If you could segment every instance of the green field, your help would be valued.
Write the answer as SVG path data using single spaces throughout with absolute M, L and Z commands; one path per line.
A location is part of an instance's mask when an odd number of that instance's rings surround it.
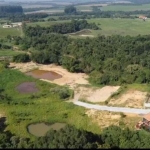
M 59 20 L 61 21 L 51 21 L 47 22 L 49 21 L 41 22 L 33 22 L 26 24 L 29 26 L 33 26 L 33 27 L 37 25 L 44 27 L 50 27 L 48 26 L 60 23 L 69 22 L 69 20 L 61 20 L 63 21 Z
M 20 36 L 21 34 L 21 29 L 15 28 L 3 28 L 1 25 L 0 27 L 0 38 L 4 38 L 8 36 L 6 35 L 16 36 Z
M 3 56 L 14 56 L 18 54 L 23 53 L 21 52 L 10 50 L 0 50 L 0 57 Z
M 12 70 L 0 70 L 0 89 L 3 88 L 5 89 L 5 94 L 12 98 L 10 100 L 0 101 L 0 114 L 6 115 L 7 119 L 7 129 L 5 130 L 9 130 L 17 135 L 22 136 L 29 137 L 33 138 L 34 136 L 30 135 L 27 131 L 27 126 L 32 123 L 39 122 L 47 122 L 51 123 L 58 122 L 63 122 L 71 125 L 75 125 L 78 128 L 82 128 L 86 130 L 91 131 L 95 133 L 100 133 L 100 126 L 99 128 L 97 124 L 91 122 L 90 118 L 85 114 L 86 110 L 84 108 L 76 106 L 72 103 L 68 103 L 58 97 L 58 94 L 53 94 L 49 91 L 56 87 L 62 88 L 63 87 L 59 86 L 35 79 L 29 76 L 27 76 L 22 73 L 18 71 Z M 41 91 L 36 94 L 23 94 L 19 93 L 16 89 L 16 86 L 24 82 L 31 82 L 31 81 L 36 83 L 37 87 Z
M 136 36 L 140 34 L 143 35 L 145 35 L 150 34 L 149 27 L 150 21 L 149 19 L 144 22 L 143 20 L 139 19 L 120 19 L 114 18 L 116 19 L 106 18 L 102 18 L 100 19 L 91 19 L 87 21 L 90 23 L 94 22 L 102 29 L 100 30 L 93 30 L 93 35 L 97 36 L 98 34 L 105 35 L 113 35 L 117 34 L 125 36 L 126 35 Z
M 100 9 L 103 11 L 128 11 L 143 10 L 150 10 L 150 4 L 145 4 L 141 5 L 132 5 L 134 6 L 130 5 L 111 5 L 105 6 Z

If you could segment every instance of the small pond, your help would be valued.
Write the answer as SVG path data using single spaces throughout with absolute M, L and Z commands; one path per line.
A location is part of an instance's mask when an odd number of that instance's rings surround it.
M 26 73 L 26 75 L 29 75 L 35 78 L 42 79 L 52 80 L 61 78 L 62 76 L 61 75 L 57 73 L 52 71 L 41 70 L 35 69 L 37 70 L 33 70 L 31 71 Z
M 50 125 L 43 123 L 39 123 L 35 124 L 30 124 L 28 127 L 28 132 L 38 137 L 43 136 L 51 129 L 56 130 L 60 130 L 60 129 L 65 127 L 67 125 L 64 123 L 55 123 Z
M 21 93 L 34 93 L 39 91 L 37 87 L 36 89 L 36 83 L 34 82 L 26 82 L 22 83 L 15 88 Z

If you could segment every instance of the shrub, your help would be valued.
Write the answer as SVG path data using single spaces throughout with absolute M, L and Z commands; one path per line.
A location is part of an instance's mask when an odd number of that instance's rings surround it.
M 30 56 L 27 54 L 19 54 L 15 56 L 14 55 L 13 60 L 15 62 L 29 62 L 30 60 Z

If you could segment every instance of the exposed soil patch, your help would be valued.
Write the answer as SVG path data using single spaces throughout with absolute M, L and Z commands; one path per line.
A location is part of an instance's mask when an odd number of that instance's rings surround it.
M 95 122 L 96 124 L 97 122 L 100 127 L 100 128 L 104 128 L 109 126 L 111 125 L 122 126 L 120 125 L 124 126 L 128 126 L 130 128 L 134 129 L 136 123 L 142 119 L 142 117 L 138 115 L 134 114 L 131 114 L 125 113 L 125 117 L 123 118 L 121 115 L 121 113 L 118 113 L 106 111 L 100 111 L 92 109 L 89 109 L 86 113 L 91 119 L 91 121 Z
M 147 92 L 136 91 L 134 90 L 130 90 L 128 91 L 120 97 L 115 99 L 116 98 L 112 98 L 109 102 L 108 104 L 110 105 L 117 106 L 131 107 L 134 108 L 143 108 L 143 104 L 146 98 Z
M 35 83 L 33 82 L 25 82 L 16 87 L 17 90 L 21 93 L 34 93 L 39 91 L 36 87 Z
M 57 73 L 52 71 L 41 70 L 35 69 L 37 70 L 32 70 L 32 71 L 25 73 L 28 75 L 30 75 L 35 78 L 42 79 L 52 80 L 61 78 L 62 76 L 61 75 Z
M 78 93 L 82 94 L 80 96 L 81 99 L 84 99 L 91 102 L 105 102 L 114 92 L 118 92 L 116 91 L 121 87 L 119 86 L 104 86 L 106 87 L 96 89 L 92 88 L 83 87 L 79 87 L 79 91 L 81 91 Z
M 62 76 L 61 78 L 57 79 L 55 79 L 52 81 L 44 79 L 40 79 L 43 80 L 44 80 L 48 82 L 55 83 L 59 85 L 67 85 L 71 88 L 73 89 L 75 88 L 77 84 L 89 84 L 87 80 L 86 80 L 88 77 L 89 76 L 84 73 L 71 73 L 69 72 L 65 69 L 63 67 L 52 64 L 48 65 L 44 65 L 31 62 L 27 63 L 10 63 L 10 66 L 8 66 L 14 68 L 12 69 L 17 69 L 21 71 L 22 72 L 28 72 L 32 70 L 34 70 L 38 68 L 39 70 L 43 70 L 50 71 L 54 72 Z

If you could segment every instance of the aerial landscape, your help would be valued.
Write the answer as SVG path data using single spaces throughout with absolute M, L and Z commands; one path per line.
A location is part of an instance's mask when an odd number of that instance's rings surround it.
M 104 148 L 150 148 L 150 0 L 25 0 L 0 0 L 0 148 L 4 149 L 9 148 L 68 148 L 86 148 L 95 149 Z

